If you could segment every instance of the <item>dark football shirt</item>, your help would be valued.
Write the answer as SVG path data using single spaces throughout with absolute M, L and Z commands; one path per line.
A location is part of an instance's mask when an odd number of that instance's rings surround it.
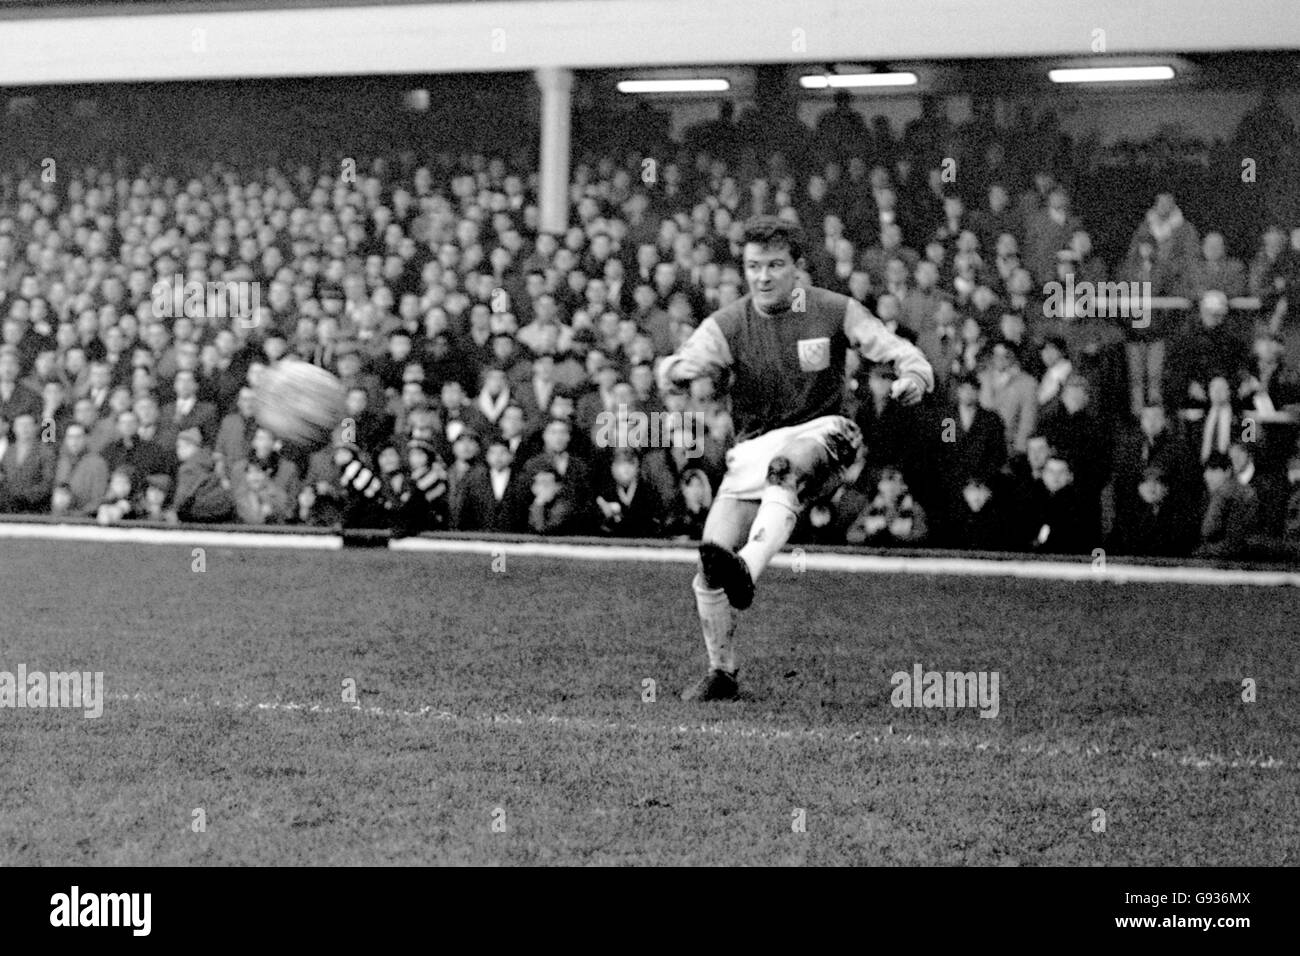
M 725 337 L 732 357 L 732 414 L 738 439 L 742 441 L 777 428 L 804 423 L 824 415 L 843 414 L 845 394 L 845 357 L 850 344 L 845 328 L 848 297 L 816 287 L 806 289 L 805 310 L 787 310 L 767 317 L 757 311 L 749 294 L 718 311 L 712 317 Z

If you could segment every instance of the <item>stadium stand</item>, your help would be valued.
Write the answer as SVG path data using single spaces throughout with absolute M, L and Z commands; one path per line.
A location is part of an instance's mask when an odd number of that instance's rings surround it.
M 1284 177 L 1244 198 L 1207 187 L 1208 177 L 1246 149 L 1263 156 L 1285 116 L 1265 97 L 1226 145 L 1153 140 L 1103 148 L 1070 141 L 1049 109 L 1001 127 L 978 121 L 956 126 L 932 112 L 898 130 L 836 106 L 815 127 L 725 114 L 668 139 L 666 118 L 645 106 L 617 128 L 576 118 L 569 228 L 560 234 L 539 231 L 531 135 L 413 148 L 388 129 L 383 151 L 341 153 L 333 136 L 307 137 L 300 151 L 272 129 L 255 142 L 129 141 L 105 127 L 48 176 L 40 158 L 69 133 L 17 115 L 4 128 L 25 154 L 11 153 L 0 182 L 0 511 L 87 519 L 391 528 L 402 534 L 444 530 L 687 538 L 696 534 L 732 438 L 725 382 L 699 383 L 686 398 L 658 395 L 652 367 L 714 309 L 744 294 L 738 242 L 746 217 L 763 212 L 799 221 L 807 234 L 809 280 L 861 300 L 923 348 L 939 374 L 937 393 L 915 410 L 890 405 L 885 370 L 855 367 L 845 388 L 868 445 L 851 486 L 806 512 L 795 541 L 1054 553 L 1229 557 L 1293 555 L 1300 546 L 1300 376 L 1292 363 L 1300 352 L 1300 217 Z M 333 370 L 348 387 L 348 416 L 330 448 L 309 455 L 257 429 L 250 389 L 265 366 L 288 354 Z M 960 188 L 945 182 L 942 157 L 963 168 Z

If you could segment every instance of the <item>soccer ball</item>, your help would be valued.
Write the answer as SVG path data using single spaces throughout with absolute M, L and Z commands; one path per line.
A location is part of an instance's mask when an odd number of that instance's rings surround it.
M 345 413 L 345 390 L 339 379 L 324 369 L 297 359 L 285 359 L 264 370 L 255 388 L 257 421 L 279 438 L 312 449 L 324 448 Z

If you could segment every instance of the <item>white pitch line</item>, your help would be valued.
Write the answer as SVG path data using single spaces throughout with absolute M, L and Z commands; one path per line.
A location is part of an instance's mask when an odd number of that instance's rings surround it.
M 548 726 L 577 732 L 670 733 L 676 736 L 701 735 L 731 739 L 778 740 L 812 740 L 851 744 L 880 744 L 981 752 L 1013 752 L 1029 756 L 1106 757 L 1125 758 L 1133 754 L 1074 743 L 1021 745 L 1011 749 L 990 740 L 971 744 L 949 737 L 930 738 L 910 733 L 894 733 L 891 725 L 885 733 L 852 732 L 842 733 L 813 728 L 795 729 L 747 726 L 732 722 L 688 723 L 622 721 L 527 712 L 521 715 L 502 713 L 464 715 L 426 705 L 416 710 L 355 705 L 343 706 L 298 703 L 291 701 L 260 702 L 244 699 L 228 701 L 182 698 L 170 700 L 146 694 L 110 694 L 108 700 L 233 709 L 237 711 L 327 715 L 350 714 L 400 720 L 427 720 L 464 725 L 533 727 Z M 1200 754 L 1160 750 L 1147 753 L 1149 759 L 1199 770 L 1219 768 L 1275 770 L 1287 766 L 1283 760 L 1268 756 L 1240 756 L 1229 758 L 1216 753 Z

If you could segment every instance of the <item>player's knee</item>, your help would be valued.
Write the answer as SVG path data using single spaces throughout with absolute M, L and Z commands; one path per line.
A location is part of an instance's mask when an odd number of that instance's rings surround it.
M 795 464 L 788 456 L 778 455 L 771 460 L 768 467 L 766 479 L 768 484 L 786 488 L 792 491 L 796 491 L 800 482 L 801 475 Z

